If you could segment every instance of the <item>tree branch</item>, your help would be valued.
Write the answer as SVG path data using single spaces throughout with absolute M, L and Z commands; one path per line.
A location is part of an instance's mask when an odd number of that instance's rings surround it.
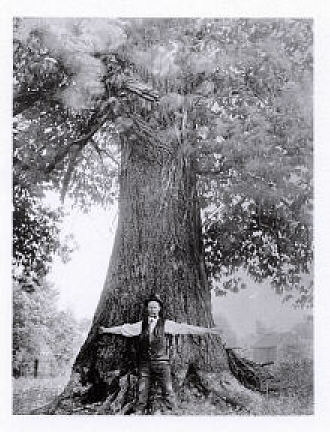
M 61 202 L 64 203 L 64 199 L 68 189 L 70 181 L 74 168 L 76 164 L 77 158 L 79 154 L 82 151 L 83 147 L 82 145 L 76 147 L 74 151 L 71 155 L 68 166 L 63 179 L 63 184 L 61 192 Z
M 54 97 L 57 89 L 57 82 L 55 85 L 34 91 L 20 92 L 14 94 L 13 101 L 13 116 L 17 116 L 27 109 L 33 106 L 37 101 L 49 99 L 60 102 L 60 99 Z M 159 99 L 159 93 L 146 84 L 133 78 L 128 78 L 123 85 L 123 89 L 131 93 L 135 94 L 141 98 L 150 102 L 157 102 Z
M 91 128 L 89 132 L 79 138 L 68 143 L 60 152 L 56 154 L 53 161 L 45 168 L 45 174 L 48 174 L 55 169 L 56 165 L 64 159 L 70 151 L 73 146 L 78 145 L 82 148 L 87 144 L 89 140 L 109 118 L 109 112 L 105 113 L 98 122 Z M 88 123 L 85 129 L 89 129 L 95 121 L 95 119 L 93 116 Z
M 16 93 L 13 97 L 13 115 L 14 117 L 20 114 L 27 109 L 33 106 L 36 102 L 49 100 L 54 102 L 61 103 L 60 99 L 55 97 L 56 91 L 58 88 L 56 83 L 55 85 L 46 87 L 42 89 Z
M 133 78 L 129 78 L 124 84 L 124 88 L 130 92 L 135 94 L 144 99 L 151 102 L 156 102 L 159 100 L 159 96 L 158 92 L 152 89 L 151 87 L 144 83 Z
M 112 154 L 105 149 L 101 149 L 93 139 L 90 140 L 90 141 L 92 145 L 102 160 L 102 153 L 103 153 L 108 157 L 118 166 L 119 166 L 119 163 Z
M 109 118 L 112 114 L 111 103 L 108 103 L 106 107 L 102 110 L 104 114 L 100 116 L 99 112 L 92 115 L 84 129 L 84 134 L 78 138 L 73 140 L 68 143 L 57 153 L 52 161 L 41 170 L 42 174 L 48 175 L 55 169 L 58 164 L 64 160 L 66 156 L 70 153 L 73 148 L 76 147 L 81 151 L 83 148 L 100 128 Z M 15 156 L 13 159 L 13 166 L 19 166 L 23 171 L 27 171 L 31 169 L 31 167 L 29 164 L 25 163 Z

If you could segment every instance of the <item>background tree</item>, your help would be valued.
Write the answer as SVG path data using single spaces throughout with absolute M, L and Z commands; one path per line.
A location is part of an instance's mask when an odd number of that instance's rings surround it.
M 61 245 L 59 238 L 62 213 L 60 210 L 52 210 L 43 203 L 40 195 L 32 195 L 28 189 L 21 185 L 15 185 L 13 192 L 13 277 L 17 281 L 27 290 L 31 290 L 38 281 L 47 274 L 54 252 L 62 253 L 63 259 L 69 254 L 70 249 L 69 244 L 65 244 Z
M 14 165 L 19 177 L 35 183 L 45 182 L 75 196 L 78 202 L 86 206 L 89 201 L 107 203 L 115 197 L 114 180 L 119 173 L 119 220 L 115 243 L 104 288 L 89 335 L 77 358 L 67 390 L 51 409 L 66 410 L 65 397 L 72 398 L 74 388 L 85 393 L 86 399 L 101 399 L 111 393 L 102 409 L 109 413 L 117 409 L 130 410 L 132 399 L 130 373 L 133 366 L 125 363 L 126 351 L 124 341 L 112 338 L 97 346 L 97 326 L 137 320 L 140 316 L 142 299 L 154 289 L 165 299 L 167 317 L 202 325 L 213 325 L 210 304 L 211 280 L 222 280 L 221 294 L 228 288 L 236 292 L 241 284 L 235 273 L 242 267 L 259 282 L 269 277 L 278 292 L 298 293 L 298 302 L 303 304 L 310 300 L 310 291 L 301 284 L 301 274 L 309 272 L 312 259 L 311 213 L 312 137 L 311 85 L 312 75 L 312 33 L 310 20 L 210 20 L 188 19 L 140 20 L 55 20 L 29 19 L 17 21 L 15 48 L 16 53 L 14 111 L 20 129 L 16 140 Z M 225 384 L 230 379 L 228 360 L 219 338 L 211 337 L 196 342 L 193 338 L 175 343 L 173 367 L 177 390 L 192 380 L 203 383 L 203 388 L 217 399 L 245 405 Z M 120 154 L 112 149 L 120 147 Z
M 17 377 L 25 374 L 32 375 L 34 363 L 37 359 L 41 373 L 55 375 L 64 373 L 68 371 L 86 335 L 90 322 L 87 324 L 85 320 L 78 321 L 70 311 L 59 311 L 57 303 L 58 292 L 48 283 L 39 280 L 33 285 L 32 280 L 30 285 L 32 288 L 28 291 L 21 286 L 18 282 L 14 280 L 13 301 L 13 375 Z

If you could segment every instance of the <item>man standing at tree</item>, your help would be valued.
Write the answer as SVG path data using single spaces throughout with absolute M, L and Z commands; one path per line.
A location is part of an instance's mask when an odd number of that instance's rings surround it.
M 107 328 L 103 327 L 99 327 L 99 333 L 119 334 L 128 337 L 139 336 L 139 369 L 138 400 L 136 408 L 136 413 L 142 414 L 147 406 L 151 384 L 156 380 L 161 387 L 163 399 L 167 407 L 171 409 L 176 406 L 175 395 L 173 391 L 171 376 L 169 351 L 165 335 L 168 334 L 197 334 L 214 333 L 219 334 L 218 330 L 214 328 L 208 328 L 190 325 L 183 323 L 178 323 L 172 320 L 164 319 L 162 302 L 157 296 L 153 295 L 146 300 L 145 304 L 147 312 L 142 320 L 132 324 L 124 324 L 120 326 Z

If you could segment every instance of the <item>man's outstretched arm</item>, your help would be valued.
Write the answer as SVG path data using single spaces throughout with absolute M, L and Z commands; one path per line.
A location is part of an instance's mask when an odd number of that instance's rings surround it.
M 131 324 L 126 323 L 120 326 L 108 327 L 99 326 L 99 334 L 114 334 L 121 335 L 127 337 L 132 337 L 137 336 L 141 333 L 142 329 L 142 321 L 141 321 Z
M 170 320 L 166 320 L 165 323 L 165 333 L 172 334 L 193 334 L 198 335 L 210 333 L 208 334 L 221 334 L 222 332 L 220 329 L 216 328 L 210 328 L 198 326 L 191 325 L 184 323 L 180 323 Z

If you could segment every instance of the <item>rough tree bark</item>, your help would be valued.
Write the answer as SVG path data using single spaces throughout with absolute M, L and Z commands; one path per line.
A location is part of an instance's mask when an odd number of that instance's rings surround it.
M 170 157 L 142 143 L 132 143 L 122 140 L 122 153 L 118 226 L 113 250 L 102 294 L 95 314 L 90 332 L 74 364 L 70 380 L 62 394 L 51 404 L 35 413 L 62 414 L 84 414 L 89 406 L 90 413 L 111 414 L 131 414 L 136 396 L 136 339 L 110 335 L 99 336 L 97 332 L 99 326 L 112 326 L 141 319 L 142 305 L 146 297 L 152 292 L 156 292 L 163 299 L 166 318 L 203 326 L 213 326 L 210 287 L 206 276 L 201 237 L 201 225 L 199 203 L 196 188 L 196 177 L 192 160 L 182 152 Z M 171 364 L 174 388 L 179 400 L 196 390 L 219 404 L 228 404 L 245 409 L 258 401 L 259 395 L 243 386 L 235 379 L 228 362 L 228 356 L 219 335 L 174 337 L 168 339 L 172 355 Z M 149 412 L 159 405 L 156 388 Z

